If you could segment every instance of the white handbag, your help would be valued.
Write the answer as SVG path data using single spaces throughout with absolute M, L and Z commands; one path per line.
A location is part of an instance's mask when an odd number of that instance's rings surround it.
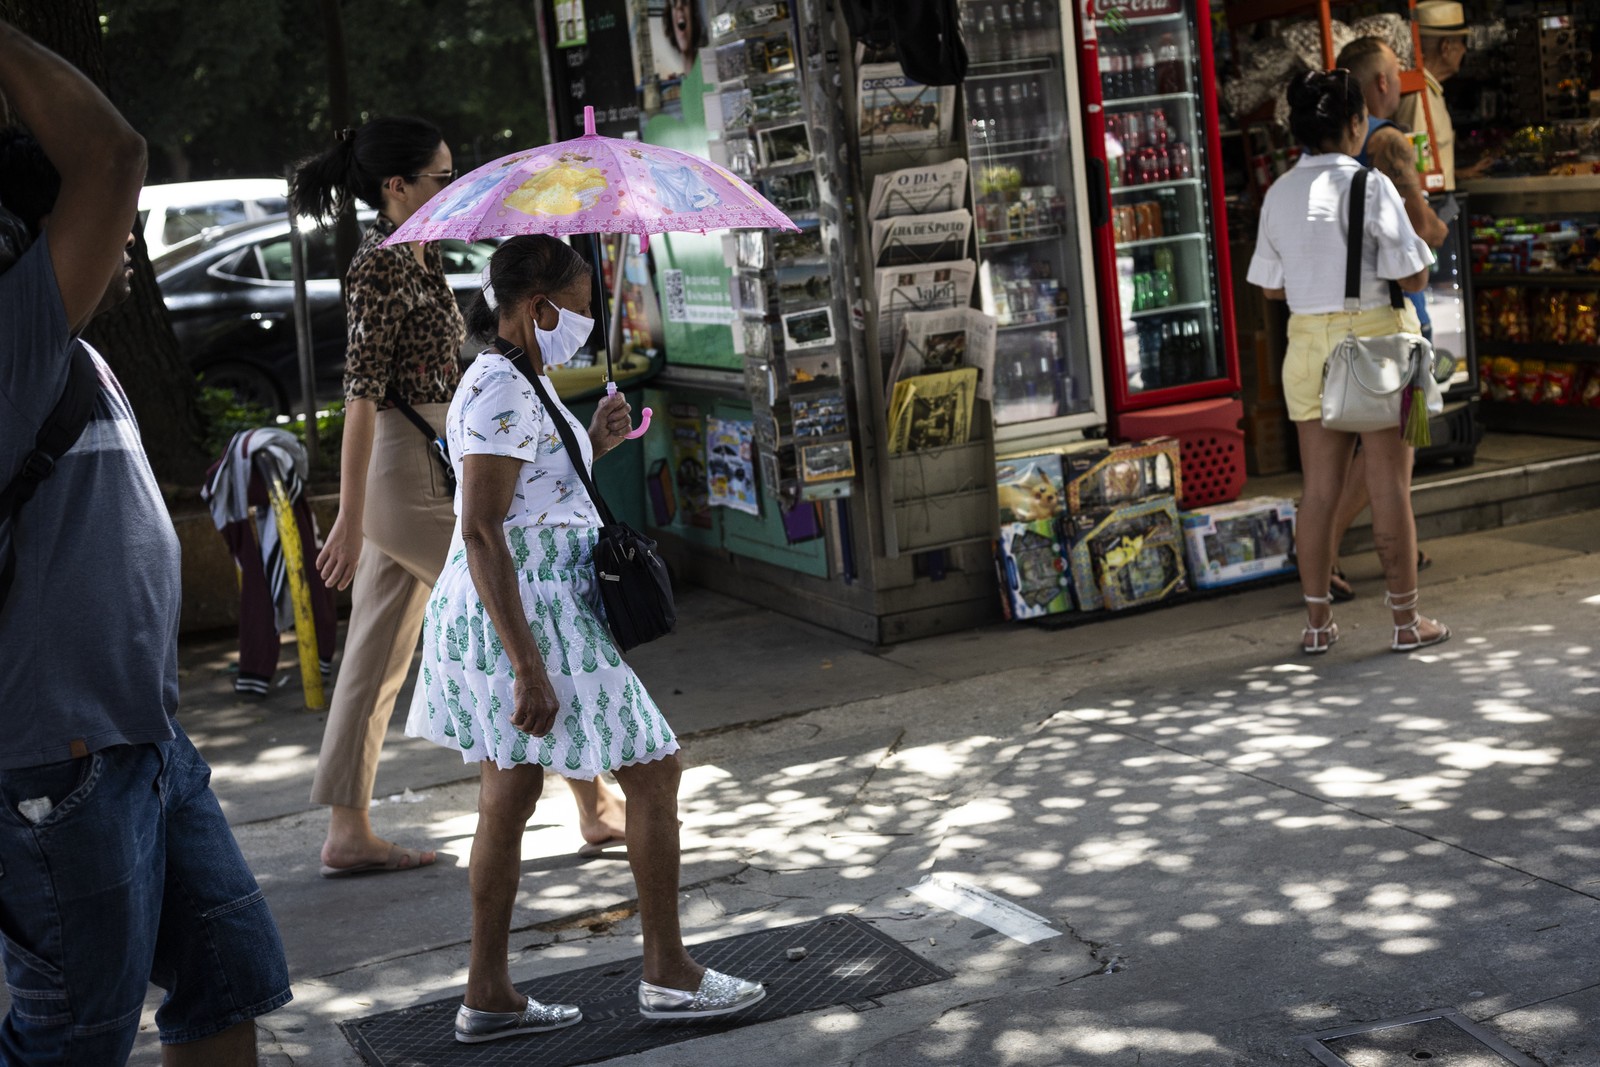
M 1324 367 L 1321 400 L 1321 422 L 1327 429 L 1355 433 L 1401 429 L 1411 444 L 1421 447 L 1431 443 L 1426 416 L 1442 414 L 1443 398 L 1434 373 L 1434 353 L 1431 343 L 1419 334 L 1403 333 L 1357 338 L 1352 329 L 1330 355 Z M 1360 248 L 1363 236 L 1366 169 L 1356 174 L 1351 187 L 1345 304 L 1353 319 L 1359 311 Z M 1403 309 L 1405 300 L 1397 284 L 1390 282 L 1392 307 Z

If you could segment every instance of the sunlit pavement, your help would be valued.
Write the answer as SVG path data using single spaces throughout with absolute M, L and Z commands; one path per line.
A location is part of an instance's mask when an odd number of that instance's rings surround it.
M 1589 514 L 1432 543 L 1422 606 L 1454 627 L 1452 642 L 1409 658 L 1392 655 L 1371 557 L 1352 561 L 1360 599 L 1337 609 L 1344 639 L 1323 659 L 1297 656 L 1297 589 L 1286 585 L 1065 631 L 1004 626 L 877 651 L 703 592 L 685 597 L 683 632 L 629 657 L 688 742 L 683 808 L 685 933 L 691 941 L 848 911 L 875 922 L 956 977 L 887 998 L 871 1012 L 839 1007 L 613 1061 L 643 1064 L 1310 1065 L 1298 1034 L 1454 1007 L 1544 1065 L 1600 1066 L 1600 687 L 1594 662 L 1600 611 L 1600 528 Z M 297 709 L 296 679 L 262 704 L 239 705 L 227 685 L 228 642 L 186 647 L 186 725 L 215 767 L 215 783 L 285 932 L 298 999 L 262 1021 L 267 1064 L 359 1064 L 334 1023 L 460 993 L 466 965 L 467 875 L 476 789 L 452 754 L 392 735 L 372 816 L 380 834 L 444 850 L 434 869 L 337 883 L 315 877 L 324 818 L 306 800 L 322 718 Z M 570 796 L 553 782 L 527 834 L 512 974 L 522 978 L 638 954 L 625 862 L 578 859 Z M 930 874 L 980 887 L 1038 913 L 1061 935 L 1026 945 L 907 892 Z M 133 1062 L 157 1063 L 154 1036 L 145 1037 Z

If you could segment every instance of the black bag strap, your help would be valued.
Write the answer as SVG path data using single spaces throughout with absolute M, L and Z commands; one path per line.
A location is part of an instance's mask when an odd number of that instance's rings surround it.
M 1361 250 L 1365 239 L 1364 228 L 1366 189 L 1370 169 L 1362 168 L 1353 176 L 1350 192 L 1345 283 L 1345 310 L 1356 314 L 1360 309 Z M 1405 298 L 1398 284 L 1391 280 L 1388 284 L 1391 306 L 1397 310 L 1404 307 Z
M 570 424 L 561 409 L 554 404 L 543 382 L 543 378 L 534 371 L 524 349 L 497 336 L 496 347 L 535 388 L 546 411 L 555 423 L 557 432 L 570 456 L 580 479 L 596 508 L 604 526 L 616 525 L 613 517 L 603 498 L 594 484 L 575 435 Z
M 34 449 L 25 457 L 21 468 L 0 493 L 0 523 L 13 523 L 25 503 L 32 499 L 41 484 L 53 474 L 57 463 L 77 442 L 92 417 L 98 388 L 98 374 L 88 348 L 74 341 L 65 389 L 36 434 Z M 14 579 L 16 559 L 13 537 L 0 568 L 0 607 L 4 604 Z
M 385 399 L 393 406 L 425 436 L 430 443 L 442 442 L 442 436 L 434 430 L 428 422 L 408 403 L 400 397 L 394 386 L 390 385 L 386 390 Z

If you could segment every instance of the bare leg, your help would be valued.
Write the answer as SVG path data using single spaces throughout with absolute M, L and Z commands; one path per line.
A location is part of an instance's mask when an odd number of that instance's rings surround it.
M 162 1045 L 162 1061 L 164 1067 L 254 1067 L 258 1064 L 255 1023 L 247 1020 L 232 1026 L 214 1035 L 192 1042 Z
M 1408 597 L 1418 590 L 1416 533 L 1410 493 L 1412 451 L 1396 429 L 1363 435 L 1363 451 L 1370 453 L 1367 472 L 1373 519 L 1374 543 L 1385 573 L 1386 588 L 1393 598 Z M 1441 634 L 1443 628 L 1433 620 L 1421 619 L 1417 639 L 1426 641 Z M 1393 611 L 1396 626 L 1407 626 L 1419 617 L 1413 604 Z
M 562 778 L 570 788 L 579 810 L 579 829 L 586 843 L 598 845 L 625 838 L 626 824 L 626 809 L 624 799 L 608 789 L 602 779 L 586 780 Z
M 332 867 L 347 867 L 369 862 L 385 862 L 392 847 L 389 842 L 377 836 L 372 828 L 368 809 L 338 805 L 329 805 L 329 831 L 321 852 L 321 862 Z M 420 850 L 416 866 L 425 866 L 436 862 L 435 850 Z
M 471 854 L 470 879 L 472 906 L 472 937 L 465 1005 L 483 1012 L 521 1012 L 527 999 L 515 990 L 509 972 L 508 947 L 509 933 L 520 875 L 521 840 L 542 791 L 543 773 L 541 767 L 524 765 L 505 770 L 486 760 L 480 770 L 479 820 Z
M 1356 519 L 1369 506 L 1369 492 L 1367 483 L 1365 450 L 1356 451 L 1345 476 L 1344 486 L 1335 511 L 1333 539 L 1333 567 L 1337 568 L 1339 561 L 1339 551 L 1344 536 Z
M 677 797 L 682 765 L 675 753 L 660 760 L 618 768 L 616 776 L 628 801 L 627 854 L 636 884 L 644 944 L 643 977 L 646 982 L 680 990 L 697 990 L 705 968 L 695 963 L 682 943 L 678 905 L 680 854 Z
M 1334 522 L 1354 444 L 1353 435 L 1327 429 L 1318 421 L 1297 422 L 1304 485 L 1296 527 L 1296 551 L 1303 594 L 1307 597 L 1327 597 L 1335 549 Z M 1307 603 L 1308 623 L 1314 627 L 1325 627 L 1331 619 L 1331 605 L 1319 603 Z

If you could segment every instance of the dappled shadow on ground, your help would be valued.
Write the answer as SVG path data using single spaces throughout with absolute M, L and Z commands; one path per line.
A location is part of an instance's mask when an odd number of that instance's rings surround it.
M 708 1038 L 674 1062 L 701 1061 L 737 1048 L 740 1062 L 891 1064 L 1182 1064 L 1235 1067 L 1307 1063 L 1296 1034 L 1453 1005 L 1551 1066 L 1600 1063 L 1600 1046 L 1577 992 L 1600 982 L 1594 935 L 1600 927 L 1600 738 L 1591 721 L 1600 693 L 1592 648 L 1567 636 L 1600 623 L 1600 602 L 1512 603 L 1476 624 L 1461 619 L 1453 642 L 1409 659 L 1363 651 L 1350 639 L 1320 661 L 1270 655 L 1195 669 L 1183 683 L 1100 689 L 1065 667 L 1046 678 L 1050 692 L 1080 691 L 1019 728 L 1019 709 L 992 679 L 953 684 L 939 695 L 903 694 L 693 744 L 683 790 L 685 925 L 694 940 L 771 927 L 847 910 L 862 916 L 956 975 L 950 981 L 894 995 L 869 1014 L 838 1009 Z M 272 1019 L 287 1027 L 369 1014 L 458 992 L 465 975 L 467 877 L 476 789 L 465 783 L 374 809 L 381 833 L 440 843 L 448 854 L 438 871 L 369 884 L 362 909 L 349 909 L 350 886 L 303 884 L 292 906 L 291 958 L 303 962 L 343 937 L 338 966 L 297 967 L 299 1001 Z M 526 840 L 513 973 L 518 979 L 637 955 L 639 932 L 625 863 L 575 860 L 570 800 L 551 782 Z M 1046 918 L 1063 936 L 1025 946 L 905 892 L 930 874 L 997 892 Z M 262 879 L 278 910 L 287 880 L 309 880 L 318 824 L 314 814 L 240 832 L 249 856 L 279 856 Z M 928 700 L 966 704 L 971 715 L 928 715 Z
M 1210 672 L 1187 688 L 1115 695 L 1065 706 L 975 797 L 948 812 L 934 869 L 1022 902 L 1082 944 L 1078 968 L 1063 967 L 1057 945 L 993 945 L 1006 961 L 972 955 L 966 970 L 995 965 L 1037 991 L 993 996 L 849 1059 L 856 1064 L 1053 1062 L 1038 1053 L 1053 1045 L 1072 1064 L 1147 1062 L 1244 1065 L 1309 1062 L 1291 1040 L 1298 1033 L 1450 1005 L 1515 1039 L 1534 1034 L 1546 1063 L 1600 1063 L 1600 1044 L 1574 1002 L 1550 1001 L 1600 983 L 1593 936 L 1600 925 L 1600 733 L 1593 728 L 1594 652 L 1551 623 L 1509 621 L 1471 631 L 1426 657 L 1358 656 L 1246 666 L 1220 687 Z

